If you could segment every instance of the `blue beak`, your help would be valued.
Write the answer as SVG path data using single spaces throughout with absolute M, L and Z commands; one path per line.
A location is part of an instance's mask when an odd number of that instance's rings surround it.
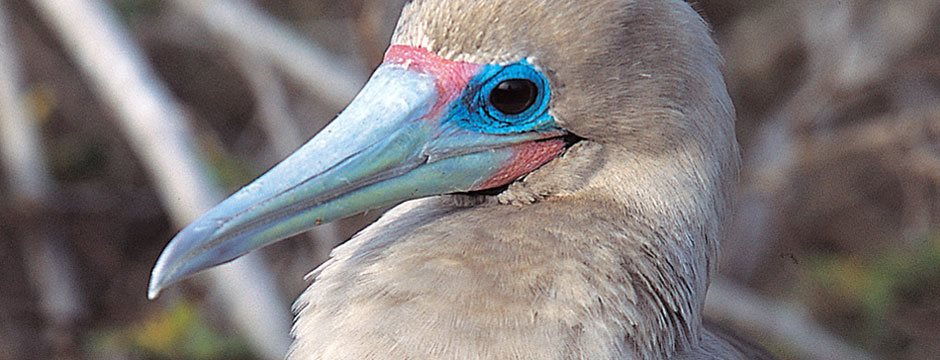
M 382 65 L 348 108 L 314 138 L 274 168 L 237 192 L 181 231 L 166 247 L 153 270 L 149 291 L 149 298 L 155 298 L 163 288 L 207 268 L 231 261 L 249 252 L 310 229 L 317 225 L 369 210 L 387 206 L 406 200 L 442 194 L 474 191 L 508 183 L 512 178 L 498 184 L 493 181 L 526 144 L 551 141 L 561 143 L 557 138 L 565 133 L 558 130 L 546 130 L 515 134 L 497 135 L 470 131 L 435 113 L 440 96 L 433 76 L 395 65 Z

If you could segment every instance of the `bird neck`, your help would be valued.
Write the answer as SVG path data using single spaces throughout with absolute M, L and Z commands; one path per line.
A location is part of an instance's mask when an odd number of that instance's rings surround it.
M 679 176 L 689 169 L 619 153 L 615 149 L 586 141 L 570 149 L 567 155 L 545 166 L 496 197 L 476 202 L 454 201 L 467 196 L 445 196 L 407 202 L 389 211 L 384 217 L 333 252 L 333 258 L 312 274 L 317 278 L 299 300 L 294 358 L 328 358 L 329 349 L 348 352 L 376 338 L 386 339 L 400 357 L 428 358 L 428 348 L 455 352 L 470 351 L 482 358 L 498 358 L 507 351 L 530 354 L 520 358 L 618 358 L 649 359 L 666 358 L 697 343 L 702 331 L 701 313 L 720 215 L 711 206 L 708 185 L 695 185 L 697 176 Z M 650 176 L 636 166 L 660 172 Z M 554 170 L 552 182 L 541 177 Z
M 694 142 L 675 146 L 675 156 L 660 156 L 633 152 L 626 149 L 585 141 L 571 148 L 565 156 L 547 165 L 512 186 L 499 196 L 500 202 L 517 205 L 530 218 L 543 218 L 569 230 L 557 229 L 561 235 L 547 245 L 561 247 L 576 255 L 586 268 L 582 280 L 604 283 L 597 288 L 595 307 L 608 318 L 618 319 L 623 339 L 630 339 L 637 354 L 659 354 L 667 356 L 698 341 L 702 325 L 701 312 L 723 229 L 723 221 L 728 210 L 728 193 L 736 175 L 736 147 L 730 146 L 720 151 Z M 711 155 L 725 161 L 708 161 L 705 154 Z M 550 209 L 547 214 L 538 214 L 537 208 Z M 572 308 L 586 305 L 571 301 Z
M 481 224 L 527 224 L 516 227 L 516 231 L 536 236 L 523 238 L 504 235 L 514 249 L 501 249 L 506 255 L 506 260 L 525 259 L 530 264 L 545 264 L 551 271 L 540 275 L 551 280 L 555 312 L 571 312 L 570 317 L 560 316 L 558 321 L 579 329 L 584 339 L 607 340 L 607 344 L 593 346 L 623 347 L 613 352 L 625 358 L 666 358 L 697 343 L 702 331 L 702 310 L 707 289 L 711 255 L 716 245 L 707 225 L 689 220 L 692 214 L 686 214 L 682 204 L 673 204 L 672 209 L 655 209 L 645 205 L 650 200 L 626 197 L 612 198 L 607 195 L 617 190 L 577 192 L 568 196 L 549 197 L 520 209 L 517 218 L 514 213 L 498 214 L 484 208 L 477 211 L 491 213 L 492 219 Z M 542 287 L 536 275 L 530 282 L 518 285 Z M 544 305 L 543 312 L 551 315 L 553 306 Z M 543 219 L 542 223 L 531 223 L 533 219 Z
M 699 336 L 705 281 L 703 255 L 691 257 L 678 243 L 701 243 L 701 239 L 668 231 L 664 224 L 638 210 L 604 199 L 577 195 L 549 197 L 527 205 L 486 204 L 470 207 L 457 207 L 446 197 L 412 201 L 398 207 L 334 252 L 333 258 L 314 273 L 316 279 L 299 300 L 294 358 L 329 358 L 329 349 L 357 350 L 377 337 L 393 342 L 395 351 L 389 358 L 428 358 L 428 349 L 452 350 L 439 358 L 470 350 L 481 358 L 498 358 L 507 351 L 528 355 L 519 358 L 622 358 L 645 359 L 665 358 L 693 343 Z

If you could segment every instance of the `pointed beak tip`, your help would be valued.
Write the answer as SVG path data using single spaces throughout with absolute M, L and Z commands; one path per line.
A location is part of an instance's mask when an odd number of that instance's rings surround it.
M 202 270 L 223 262 L 225 258 L 220 257 L 217 252 L 208 252 L 202 247 L 208 239 L 215 235 L 218 228 L 218 223 L 212 215 L 198 219 L 178 233 L 163 250 L 152 270 L 148 291 L 148 298 L 153 301 L 163 289 Z
M 164 273 L 159 265 L 154 268 L 151 276 L 148 288 L 148 292 L 147 295 L 149 300 L 154 300 L 158 297 L 160 293 L 166 286 Z
M 163 290 L 165 288 L 170 284 L 175 281 L 168 278 L 167 273 L 165 270 L 164 261 L 164 256 L 161 256 L 153 269 L 148 287 L 148 300 L 155 300 Z
M 162 287 L 157 285 L 156 287 L 154 283 L 152 283 L 149 287 L 147 296 L 149 300 L 155 300 L 159 295 L 162 290 Z

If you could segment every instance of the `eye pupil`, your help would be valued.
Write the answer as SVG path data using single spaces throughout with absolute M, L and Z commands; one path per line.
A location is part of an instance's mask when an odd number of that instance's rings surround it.
M 517 115 L 529 109 L 535 102 L 538 96 L 538 88 L 532 81 L 525 79 L 512 79 L 501 82 L 490 92 L 490 102 L 499 111 L 509 115 Z

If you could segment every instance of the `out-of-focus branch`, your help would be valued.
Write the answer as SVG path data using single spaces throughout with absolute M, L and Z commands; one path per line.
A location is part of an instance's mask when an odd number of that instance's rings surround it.
M 843 359 L 864 360 L 874 360 L 873 356 L 846 343 L 814 322 L 805 309 L 795 304 L 789 304 L 767 299 L 728 280 L 714 279 L 709 290 L 705 312 L 711 318 L 745 333 L 752 339 L 764 339 L 774 343 L 784 345 L 789 349 L 796 352 L 798 358 L 818 360 Z
M 241 70 L 251 88 L 257 102 L 256 111 L 262 127 L 266 134 L 269 143 L 273 145 L 275 155 L 280 158 L 284 158 L 300 147 L 304 142 L 303 133 L 294 121 L 290 113 L 287 98 L 283 86 L 277 75 L 265 60 L 247 51 L 236 51 L 233 57 Z
M 21 96 L 19 68 L 8 18 L 5 10 L 0 2 L 0 118 L 0 131 L 3 160 L 11 178 L 11 186 L 16 187 L 12 193 L 14 202 L 19 204 L 40 201 L 46 197 L 53 186 L 46 169 L 45 161 L 40 152 L 41 147 L 39 132 L 23 105 Z
M 196 148 L 194 138 L 183 111 L 151 69 L 141 52 L 112 10 L 101 1 L 87 0 L 33 0 L 37 9 L 59 34 L 67 48 L 102 98 L 116 113 L 121 126 L 151 176 L 164 204 L 177 226 L 187 224 L 220 200 L 220 190 L 210 181 Z M 222 296 L 230 318 L 262 358 L 282 359 L 289 345 L 290 313 L 285 303 L 280 299 L 271 274 L 258 256 L 249 256 L 208 273 L 214 291 Z
M 237 0 L 173 0 L 176 7 L 205 24 L 214 35 L 227 41 L 241 46 L 273 64 L 296 80 L 310 92 L 336 108 L 342 108 L 354 97 L 366 80 L 365 74 L 310 42 L 285 25 L 265 14 L 248 2 Z
M 17 219 L 11 223 L 15 230 L 15 234 L 23 248 L 27 275 L 39 295 L 39 307 L 52 332 L 52 337 L 69 338 L 55 333 L 68 331 L 85 312 L 84 296 L 78 286 L 74 263 L 66 249 L 54 235 L 54 227 L 42 213 L 52 198 L 54 184 L 43 156 L 37 122 L 30 116 L 22 96 L 20 70 L 8 15 L 0 1 L 0 150 L 1 160 L 10 178 L 11 202 Z M 62 347 L 68 344 L 53 344 L 57 358 L 66 356 Z

